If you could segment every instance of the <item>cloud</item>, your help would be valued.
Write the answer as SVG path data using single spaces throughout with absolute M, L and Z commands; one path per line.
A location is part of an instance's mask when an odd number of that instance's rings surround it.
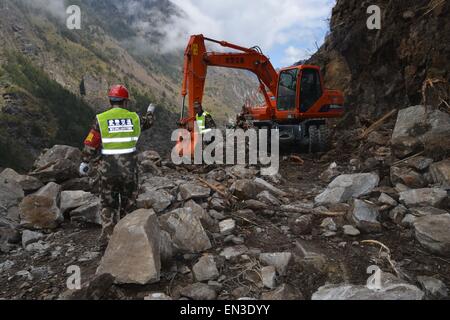
M 292 50 L 285 50 L 290 47 L 315 49 L 315 41 L 321 42 L 319 38 L 325 32 L 329 25 L 326 19 L 330 17 L 335 0 L 230 0 L 226 1 L 218 0 L 129 0 L 118 6 L 133 17 L 133 27 L 138 30 L 140 35 L 148 35 L 156 32 L 162 36 L 162 41 L 158 42 L 157 49 L 163 52 L 168 52 L 185 48 L 189 36 L 193 34 L 203 34 L 209 37 L 227 41 L 249 47 L 256 45 L 260 46 L 266 54 L 274 50 L 286 51 L 285 61 L 292 57 Z M 162 8 L 172 3 L 174 9 L 169 16 Z M 155 5 L 163 3 L 166 5 Z
M 308 59 L 311 55 L 307 50 L 299 48 L 297 48 L 293 46 L 289 46 L 288 48 L 284 50 L 284 55 L 286 56 L 282 59 L 282 63 L 287 66 L 288 66 L 292 65 L 301 60 L 303 60 Z
M 302 43 L 306 46 L 312 46 L 317 39 L 313 36 L 317 29 L 327 29 L 327 19 L 336 0 L 245 0 L 212 1 L 208 0 L 169 0 L 174 4 L 181 8 L 185 14 L 183 18 L 172 22 L 170 26 L 166 31 L 171 41 L 171 45 L 175 47 L 178 43 L 185 45 L 187 35 L 202 33 L 208 36 L 248 46 L 259 45 L 264 51 L 269 51 L 277 47 L 289 46 L 293 43 L 297 44 Z M 181 34 L 184 41 L 180 39 Z
M 66 11 L 67 7 L 64 2 L 64 0 L 21 0 L 26 3 L 30 6 L 36 9 L 40 9 L 45 11 L 49 13 L 53 16 L 61 20 L 62 21 L 64 21 L 67 17 Z
M 276 57 L 277 63 L 292 64 L 294 57 L 304 58 L 306 49 L 315 50 L 316 44 L 320 45 L 321 39 L 328 28 L 327 18 L 331 16 L 331 10 L 337 0 L 224 0 L 110 0 L 118 9 L 137 32 L 137 36 L 128 43 L 132 48 L 144 51 L 156 49 L 163 53 L 171 52 L 185 48 L 189 35 L 202 33 L 206 36 L 220 40 L 224 40 L 249 47 L 256 45 L 260 46 L 265 53 Z M 23 0 L 35 7 L 43 9 L 58 17 L 65 17 L 65 9 L 64 0 Z

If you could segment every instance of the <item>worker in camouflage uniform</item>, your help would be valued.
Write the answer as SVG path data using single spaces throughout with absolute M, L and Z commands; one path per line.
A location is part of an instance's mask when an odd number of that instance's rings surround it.
M 236 117 L 236 127 L 245 131 L 249 129 L 250 127 L 250 126 L 247 120 L 248 110 L 246 106 L 244 105 L 242 108 L 241 113 L 239 113 Z
M 80 166 L 80 175 L 88 175 L 90 168 L 89 164 L 94 158 L 99 157 L 100 190 L 102 211 L 101 212 L 102 232 L 99 245 L 103 248 L 107 244 L 115 226 L 126 214 L 135 210 L 138 185 L 138 170 L 136 146 L 142 131 L 149 129 L 153 124 L 155 107 L 150 104 L 145 117 L 141 118 L 136 113 L 128 111 L 129 93 L 123 85 L 115 85 L 109 92 L 109 97 L 111 109 L 97 116 L 89 134 L 84 142 L 83 162 Z

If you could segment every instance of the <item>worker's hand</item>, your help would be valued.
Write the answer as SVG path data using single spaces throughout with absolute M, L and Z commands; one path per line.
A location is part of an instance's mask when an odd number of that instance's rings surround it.
M 90 170 L 90 167 L 88 163 L 83 162 L 83 164 L 82 162 L 79 168 L 79 172 L 80 176 L 87 176 Z
M 154 114 L 156 110 L 156 105 L 155 105 L 151 103 L 148 108 L 147 111 L 147 113 Z

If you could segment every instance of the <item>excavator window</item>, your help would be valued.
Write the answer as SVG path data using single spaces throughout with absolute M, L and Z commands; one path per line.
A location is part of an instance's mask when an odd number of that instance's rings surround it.
M 318 71 L 314 69 L 303 69 L 301 78 L 300 99 L 300 112 L 307 112 L 321 97 L 323 93 L 322 89 L 320 76 Z
M 277 106 L 278 110 L 283 111 L 295 110 L 296 104 L 297 91 L 298 69 L 293 69 L 287 70 L 281 72 L 280 76 L 278 93 Z

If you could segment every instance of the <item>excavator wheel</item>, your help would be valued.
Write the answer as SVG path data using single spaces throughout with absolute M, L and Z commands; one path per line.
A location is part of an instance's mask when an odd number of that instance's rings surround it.
M 308 130 L 309 132 L 309 153 L 314 153 L 318 152 L 319 142 L 320 137 L 318 127 L 313 125 L 311 125 Z
M 318 140 L 319 140 L 318 148 L 319 152 L 325 152 L 329 151 L 330 147 L 330 134 L 329 129 L 327 125 L 320 125 L 318 131 L 319 136 Z

